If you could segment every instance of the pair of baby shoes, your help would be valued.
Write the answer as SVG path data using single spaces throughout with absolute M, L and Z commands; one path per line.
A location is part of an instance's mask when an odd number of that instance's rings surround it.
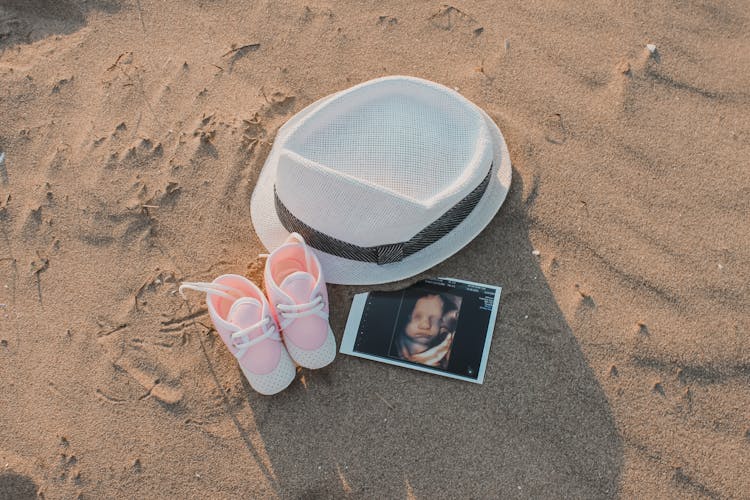
M 186 289 L 205 292 L 208 312 L 218 333 L 231 352 L 237 359 L 242 370 L 254 390 L 265 395 L 275 394 L 289 386 L 296 376 L 295 363 L 309 369 L 320 369 L 332 362 L 336 353 L 336 343 L 328 321 L 329 306 L 326 286 L 319 261 L 299 234 L 293 232 L 282 245 L 267 256 L 264 273 L 265 294 L 251 281 L 241 275 L 227 274 L 218 277 L 211 282 L 183 282 L 179 289 L 181 294 Z

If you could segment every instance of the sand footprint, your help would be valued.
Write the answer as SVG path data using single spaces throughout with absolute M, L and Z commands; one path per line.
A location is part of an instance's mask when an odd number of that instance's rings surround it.
M 59 498 L 79 498 L 86 483 L 86 479 L 82 472 L 82 468 L 80 463 L 80 459 L 73 450 L 71 442 L 65 437 L 61 437 L 57 447 L 56 458 L 52 461 L 52 465 L 43 472 L 44 478 L 43 484 L 38 490 L 38 494 L 40 498 L 50 497 Z
M 607 104 L 596 109 L 606 110 L 615 115 L 624 112 L 632 112 L 637 104 L 639 86 L 647 78 L 647 74 L 659 61 L 659 53 L 654 46 L 648 45 L 641 50 L 637 57 L 630 59 L 624 59 L 615 65 L 611 72 L 609 82 L 599 94 L 599 100 Z
M 110 156 L 110 160 L 107 165 L 108 168 L 115 168 L 122 167 L 132 169 L 146 169 L 153 168 L 156 164 L 158 167 L 158 161 L 163 155 L 163 148 L 161 143 L 154 143 L 151 139 L 143 137 L 137 140 L 119 154 Z
M 568 132 L 563 121 L 562 115 L 559 113 L 553 113 L 546 117 L 543 124 L 545 131 L 545 140 L 551 144 L 560 145 L 566 143 L 568 136 Z
M 102 321 L 96 338 L 100 347 L 107 355 L 112 368 L 106 371 L 110 380 L 97 389 L 97 397 L 110 404 L 120 404 L 146 400 L 152 398 L 168 406 L 178 405 L 182 401 L 183 393 L 179 382 L 182 365 L 180 351 L 185 347 L 187 340 L 183 329 L 158 324 L 158 316 L 154 311 L 177 311 L 181 302 L 175 295 L 177 281 L 173 272 L 161 271 L 154 274 L 134 293 L 132 299 L 121 304 L 121 314 L 116 321 Z M 177 366 L 171 366 L 173 360 Z
M 467 13 L 453 6 L 444 4 L 440 9 L 429 17 L 428 21 L 435 27 L 445 31 L 451 31 L 455 29 L 459 29 L 471 31 L 475 37 L 482 34 L 484 28 L 479 24 L 477 20 Z
M 95 247 L 105 247 L 117 243 L 126 247 L 137 243 L 150 247 L 159 244 L 157 239 L 160 216 L 166 216 L 177 204 L 182 192 L 181 186 L 175 181 L 164 179 L 165 175 L 157 173 L 152 176 L 136 172 L 127 180 L 120 180 L 119 185 L 131 185 L 128 189 L 116 195 L 115 199 L 106 201 L 96 194 L 88 194 L 89 203 L 77 221 L 78 229 L 75 233 L 80 241 Z
M 120 304 L 119 313 L 114 317 L 101 320 L 96 342 L 105 355 L 100 370 L 101 374 L 95 396 L 107 405 L 156 404 L 158 408 L 184 421 L 186 417 L 207 432 L 218 432 L 222 435 L 231 434 L 231 424 L 227 428 L 226 405 L 228 400 L 235 410 L 245 406 L 247 402 L 241 374 L 233 358 L 212 330 L 205 307 L 190 307 L 177 293 L 177 283 L 184 280 L 173 271 L 165 269 L 154 272 Z M 195 370 L 199 366 L 205 366 L 210 363 L 210 370 Z
M 19 232 L 25 240 L 29 241 L 34 240 L 38 242 L 40 235 L 50 233 L 53 222 L 53 214 L 56 207 L 56 202 L 52 185 L 48 182 L 46 182 L 34 192 L 27 193 L 27 201 L 23 209 L 26 214 L 25 218 Z
M 587 292 L 583 290 L 579 284 L 575 284 L 576 294 L 577 292 L 576 304 L 577 302 L 576 311 L 576 315 L 580 316 L 589 314 L 596 309 L 596 304 L 592 296 Z

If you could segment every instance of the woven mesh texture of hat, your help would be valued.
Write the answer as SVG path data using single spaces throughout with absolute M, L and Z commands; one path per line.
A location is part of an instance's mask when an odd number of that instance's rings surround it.
M 329 114 L 331 120 L 324 120 L 309 134 L 301 145 L 300 154 L 325 166 L 416 200 L 423 200 L 433 197 L 455 181 L 465 170 L 475 153 L 477 140 L 483 122 L 480 115 L 467 109 L 452 95 L 437 91 L 429 93 L 429 105 L 424 96 L 405 93 L 382 96 L 360 104 L 355 104 L 341 113 Z M 340 106 L 349 107 L 345 98 Z

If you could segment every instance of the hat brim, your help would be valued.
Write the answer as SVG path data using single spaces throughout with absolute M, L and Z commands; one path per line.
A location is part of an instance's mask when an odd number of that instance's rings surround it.
M 386 283 L 408 278 L 427 270 L 455 254 L 481 233 L 493 218 L 506 198 L 511 182 L 511 163 L 505 140 L 496 124 L 484 111 L 477 107 L 484 117 L 492 135 L 494 154 L 493 173 L 483 196 L 472 212 L 453 230 L 431 245 L 399 262 L 381 265 L 342 258 L 314 249 L 321 263 L 325 280 L 332 284 L 366 285 Z M 251 219 L 257 235 L 265 247 L 270 251 L 283 244 L 290 234 L 280 222 L 275 209 L 274 186 L 278 164 L 279 148 L 273 147 L 261 172 L 251 198 Z M 290 119 L 277 136 L 277 142 L 286 127 L 300 120 L 338 95 L 333 94 L 311 104 Z

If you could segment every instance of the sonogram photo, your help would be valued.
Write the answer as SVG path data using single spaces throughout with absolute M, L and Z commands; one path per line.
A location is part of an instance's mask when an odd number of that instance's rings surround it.
M 355 296 L 342 343 L 342 352 L 408 368 L 481 383 L 498 308 L 501 289 L 497 287 L 447 278 L 435 278 L 422 281 L 402 290 L 385 292 L 377 291 Z
M 404 292 L 389 353 L 396 358 L 415 363 L 447 369 L 459 316 L 462 298 L 455 295 L 432 292 L 428 290 L 410 289 Z

